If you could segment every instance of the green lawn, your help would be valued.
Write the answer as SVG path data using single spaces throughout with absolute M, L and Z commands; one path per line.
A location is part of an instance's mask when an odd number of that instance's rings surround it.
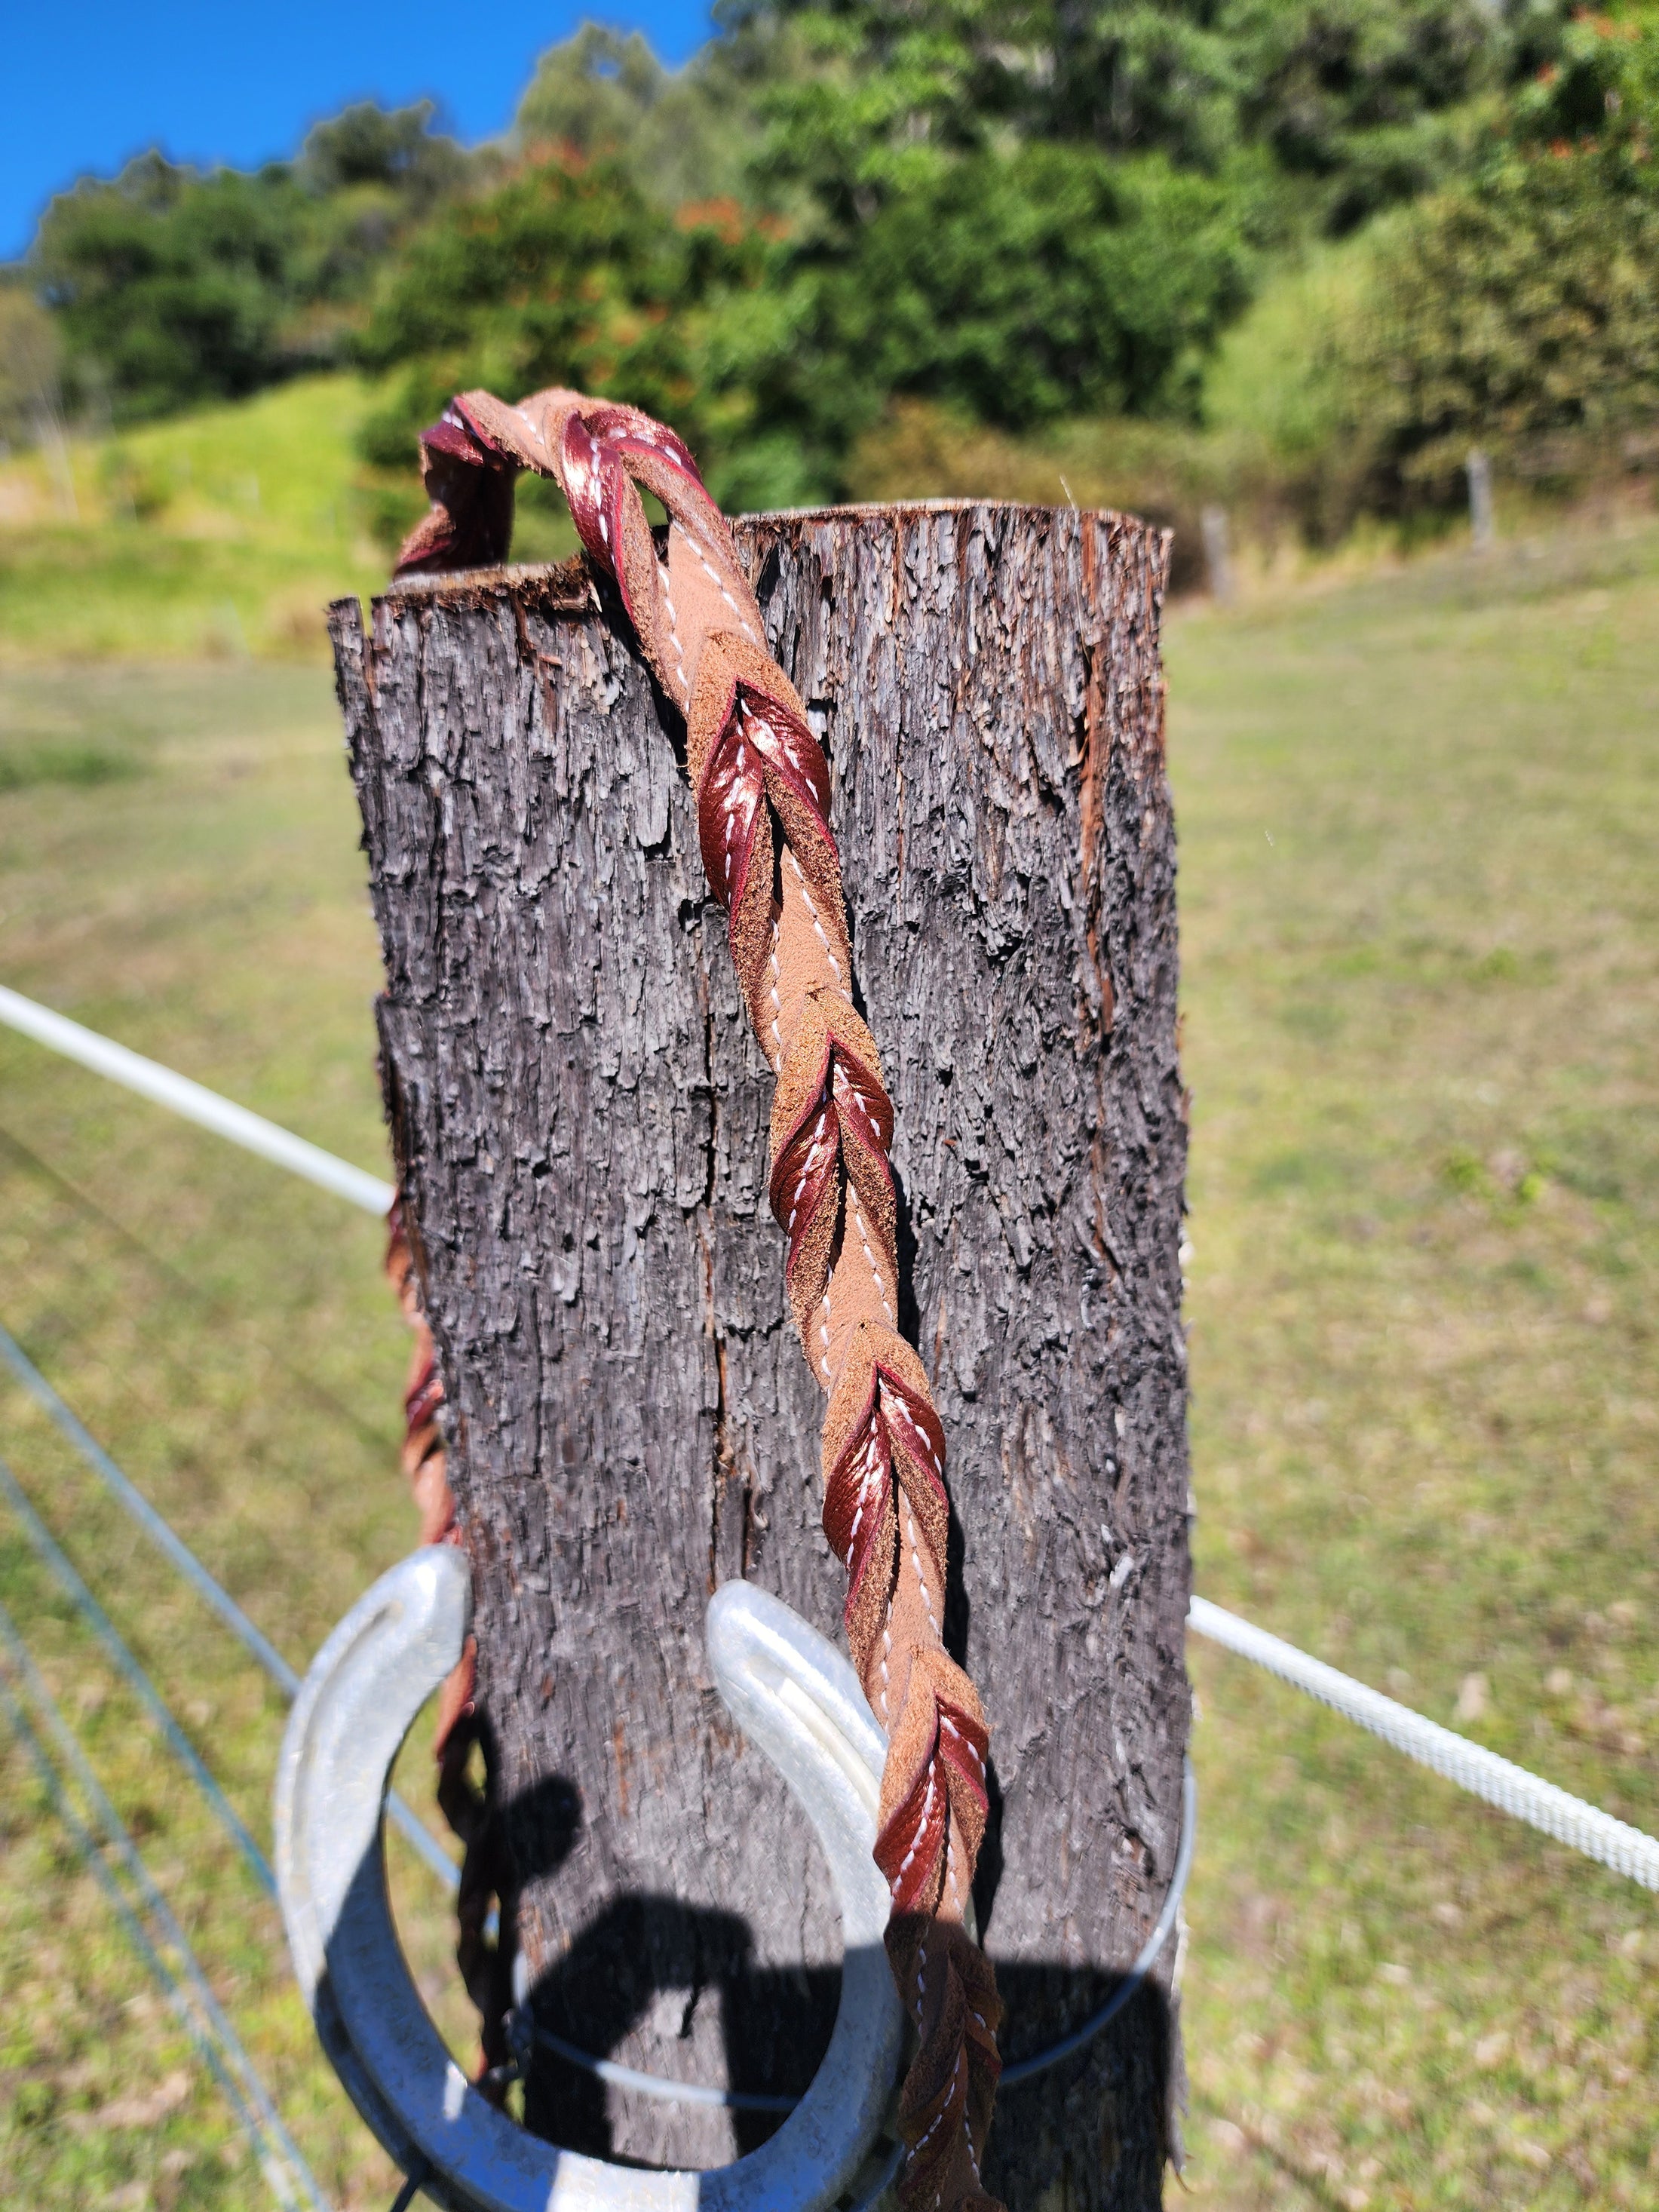
M 1452 558 L 1228 614 L 1180 611 L 1170 621 L 1170 750 L 1182 825 L 1186 1070 L 1194 1094 L 1190 1297 L 1199 1587 L 1328 1658 L 1646 1826 L 1659 1824 L 1659 1397 L 1650 1326 L 1659 1231 L 1655 1016 L 1659 1001 L 1659 533 Z M 1652 1991 L 1659 1946 L 1646 1896 L 1462 1797 L 1244 1665 L 1196 1645 L 1201 1829 L 1184 1965 L 1191 2193 L 1212 2207 L 1659 2205 Z M 380 1280 L 375 1224 L 0 1031 L 0 1318 L 297 1662 L 413 1530 L 395 1462 L 405 1341 Z M 0 976 L 374 1168 L 383 1164 L 368 1008 L 377 966 L 332 700 L 317 667 L 13 663 L 0 677 Z M 0 1729 L 0 2199 L 21 2206 L 252 2206 L 266 2199 L 229 2122 Z M 0 1506 L 0 1584 L 326 2186 L 343 2206 L 383 2208 L 395 2180 L 315 2056 L 267 1908 L 45 1580 Z M 5 1389 L 3 1450 L 262 1835 L 282 1710 L 17 1392 Z M 464 2041 L 434 1890 L 400 1858 L 402 1907 L 424 1984 Z M 429 1806 L 418 1729 L 404 1788 Z

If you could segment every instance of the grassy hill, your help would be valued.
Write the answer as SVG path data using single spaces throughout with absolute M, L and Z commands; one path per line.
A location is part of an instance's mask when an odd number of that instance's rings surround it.
M 294 383 L 239 405 L 213 409 L 105 440 L 73 439 L 67 448 L 74 500 L 39 451 L 0 467 L 0 651 L 6 657 L 316 658 L 326 649 L 320 611 L 330 596 L 371 587 L 386 574 L 350 445 L 365 400 L 357 380 L 335 376 Z
M 355 376 L 335 375 L 297 380 L 238 404 L 201 410 L 121 434 L 70 441 L 64 471 L 38 449 L 0 464 L 0 660 L 82 659 L 327 660 L 324 609 L 331 598 L 380 588 L 389 574 L 392 550 L 425 504 L 412 449 L 407 470 L 392 476 L 364 468 L 353 443 L 374 388 Z M 551 492 L 534 484 L 522 494 L 514 549 L 523 559 L 559 558 L 574 549 L 574 535 Z

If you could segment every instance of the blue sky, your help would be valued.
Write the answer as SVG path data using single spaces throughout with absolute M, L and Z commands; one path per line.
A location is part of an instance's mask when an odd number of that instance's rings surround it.
M 429 95 L 439 100 L 453 131 L 468 143 L 496 133 L 507 124 L 537 55 L 591 15 L 644 31 L 665 60 L 683 60 L 708 33 L 708 8 L 696 0 L 624 0 L 624 4 L 483 8 L 422 0 L 368 5 L 295 0 L 262 8 L 232 0 L 82 0 L 68 17 L 39 0 L 0 0 L 0 44 L 9 93 L 0 143 L 0 259 L 22 252 L 46 199 L 82 173 L 112 173 L 129 155 L 156 144 L 174 159 L 248 166 L 291 152 L 311 121 L 369 95 L 392 105 Z

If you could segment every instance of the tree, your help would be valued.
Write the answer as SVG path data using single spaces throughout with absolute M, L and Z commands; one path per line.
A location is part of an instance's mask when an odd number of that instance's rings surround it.
M 722 422 L 719 392 L 704 369 L 701 349 L 710 316 L 759 277 L 763 241 L 733 205 L 686 210 L 678 220 L 647 199 L 619 158 L 527 160 L 494 189 L 450 205 L 413 240 L 386 281 L 356 350 L 366 367 L 402 372 L 362 434 L 365 456 L 383 467 L 408 469 L 418 436 L 453 391 L 479 386 L 518 391 L 559 383 L 620 398 L 675 417 L 708 463 L 716 462 Z
M 296 165 L 299 179 L 313 192 L 325 197 L 368 185 L 393 192 L 412 210 L 422 212 L 466 180 L 469 163 L 453 140 L 434 132 L 434 106 L 429 100 L 389 111 L 373 102 L 357 103 L 313 127 L 302 143 Z
M 1570 477 L 1586 465 L 1605 460 L 1620 436 L 1659 427 L 1659 197 L 1634 198 L 1610 191 L 1589 161 L 1547 155 L 1477 192 L 1456 192 L 1413 210 L 1383 263 L 1376 312 L 1366 335 L 1371 389 L 1376 392 L 1379 471 L 1402 499 L 1454 501 L 1468 447 L 1477 443 L 1524 472 Z
M 1248 137 L 1267 147 L 1287 177 L 1304 182 L 1322 228 L 1335 234 L 1352 228 L 1380 209 L 1413 198 L 1455 173 L 1469 152 L 1472 103 L 1506 82 L 1512 52 L 1501 17 L 1480 0 L 1231 0 L 1225 18 L 1237 59 L 1240 126 Z
M 1371 456 L 1370 496 L 1376 504 L 1455 503 L 1466 458 L 1474 443 L 1526 474 L 1569 479 L 1587 467 L 1605 466 L 1623 437 L 1649 437 L 1659 422 L 1659 185 L 1650 153 L 1659 128 L 1659 21 L 1650 14 L 1577 20 L 1486 137 L 1471 177 L 1401 213 L 1380 243 L 1369 314 L 1350 330 L 1346 379 Z
M 70 362 L 96 363 L 121 414 L 139 418 L 210 398 L 241 397 L 277 374 L 277 331 L 289 305 L 292 249 L 302 214 L 299 189 L 283 171 L 246 176 L 225 170 L 204 178 L 150 153 L 131 162 L 112 185 L 87 179 L 50 204 L 30 257 L 45 298 L 58 315 Z
M 787 342 L 745 363 L 763 420 L 790 422 L 833 480 L 840 453 L 896 393 L 953 403 L 981 421 L 1029 430 L 1066 414 L 1183 412 L 1198 361 L 1248 294 L 1251 247 L 1228 196 L 1211 179 L 1176 170 L 1161 159 L 1114 161 L 1089 150 L 1036 144 L 1007 154 L 991 149 L 953 158 L 921 149 L 866 220 L 787 253 L 781 282 L 789 309 Z
M 177 167 L 154 150 L 131 162 L 112 182 L 87 177 L 49 204 L 29 254 L 28 270 L 58 322 L 70 374 L 106 389 L 118 416 L 138 419 L 214 399 L 237 398 L 299 369 L 336 362 L 373 270 L 443 195 L 457 188 L 468 167 L 456 147 L 431 135 L 429 105 L 389 112 L 362 105 L 313 130 L 297 165 L 273 164 L 252 174 Z
M 1113 155 L 1163 154 L 1177 165 L 1236 176 L 1247 198 L 1261 189 L 1261 155 L 1282 188 L 1280 222 L 1339 231 L 1448 177 L 1467 157 L 1481 103 L 1550 58 L 1570 14 L 1565 0 L 1497 9 L 1479 0 L 1024 0 L 1012 7 L 981 0 L 737 0 L 726 18 L 749 29 L 772 20 L 794 27 L 801 62 L 770 95 L 771 160 L 819 194 L 863 168 L 867 186 L 884 155 L 921 137 L 937 145 L 979 148 L 1009 132 L 1024 141 L 1091 146 Z
M 640 33 L 623 34 L 586 22 L 574 38 L 544 52 L 514 116 L 514 137 L 526 151 L 622 158 L 634 183 L 647 198 L 672 210 L 693 202 L 744 197 L 747 166 L 759 138 L 754 95 L 764 70 L 753 41 L 717 39 L 677 71 L 664 67 Z

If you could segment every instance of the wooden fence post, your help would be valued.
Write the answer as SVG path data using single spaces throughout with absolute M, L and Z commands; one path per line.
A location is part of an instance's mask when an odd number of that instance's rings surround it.
M 808 2080 L 834 2015 L 837 1925 L 815 1845 L 723 1717 L 702 1656 L 703 1607 L 721 1580 L 746 1575 L 839 1640 L 844 1573 L 819 1531 L 819 1395 L 787 1320 L 782 1243 L 765 1202 L 770 1076 L 749 1028 L 699 857 L 678 717 L 655 690 L 610 585 L 576 562 L 410 581 L 375 601 L 367 634 L 355 599 L 332 611 L 337 666 L 387 970 L 380 1031 L 396 1155 L 449 1404 L 449 1471 L 476 1576 L 479 1674 L 538 2017 L 571 2041 L 649 2070 L 748 2089 L 796 2090 Z M 1174 852 L 1157 640 L 1168 541 L 1132 520 L 1065 509 L 945 503 L 744 520 L 736 530 L 779 659 L 808 704 L 830 756 L 860 1006 L 877 1036 L 896 1114 L 902 1325 L 926 1362 L 945 1425 L 953 1512 L 951 1639 L 993 1720 L 993 1809 L 976 1900 L 1008 2011 L 1004 2058 L 1036 2052 L 1099 2005 L 1153 1924 L 1176 1861 L 1188 1720 L 1185 1370 L 1178 1266 L 1186 1128 L 1176 1054 Z M 1016 2212 L 1138 2212 L 1158 2203 L 1181 2065 L 1170 1993 L 1173 1943 L 1148 1986 L 1085 2053 L 1000 2100 L 986 2180 Z M 530 2122 L 566 2144 L 653 2161 L 719 2162 L 774 2124 L 622 2096 L 550 2059 L 532 2077 Z

